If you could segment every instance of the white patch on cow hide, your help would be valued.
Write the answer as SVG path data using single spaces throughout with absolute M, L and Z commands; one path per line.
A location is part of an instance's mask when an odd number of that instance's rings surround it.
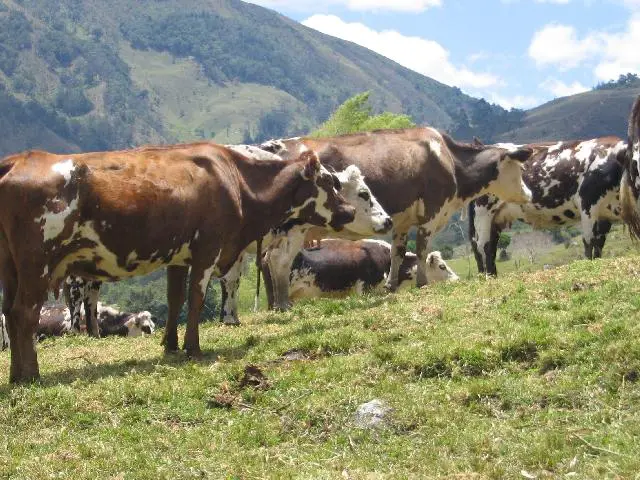
M 578 145 L 575 155 L 576 159 L 583 163 L 587 162 L 590 158 L 594 149 L 599 145 L 596 139 L 593 139 L 586 142 L 583 142 Z
M 522 148 L 522 145 L 520 145 L 512 143 L 498 143 L 491 146 L 493 147 L 500 148 L 508 150 L 509 153 L 513 153 Z
M 435 153 L 438 158 L 440 158 L 442 150 L 442 147 L 439 141 L 435 140 L 430 140 L 429 143 L 430 150 L 434 153 Z
M 67 186 L 71 179 L 72 173 L 75 169 L 72 159 L 67 159 L 67 160 L 60 162 L 54 164 L 51 168 L 52 171 L 59 174 L 63 176 L 65 180 L 65 186 Z
M 54 212 L 49 210 L 45 207 L 43 214 L 39 217 L 35 218 L 34 222 L 38 224 L 44 222 L 42 227 L 43 239 L 46 242 L 56 238 L 63 232 L 66 219 L 77 210 L 78 202 L 78 197 L 76 196 L 61 212 Z
M 549 146 L 548 153 L 551 153 L 556 151 L 559 151 L 563 145 L 563 143 L 564 142 L 560 141 L 558 143 L 550 147 Z

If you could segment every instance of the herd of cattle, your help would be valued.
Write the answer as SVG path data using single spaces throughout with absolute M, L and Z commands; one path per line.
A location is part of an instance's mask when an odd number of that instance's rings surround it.
M 480 271 L 496 275 L 495 258 L 499 233 L 517 218 L 542 228 L 580 222 L 586 257 L 600 257 L 611 222 L 624 219 L 633 235 L 640 236 L 640 97 L 631 110 L 628 141 L 610 137 L 578 142 L 556 142 L 530 145 L 461 143 L 430 127 L 380 131 L 327 138 L 297 138 L 274 140 L 255 146 L 202 143 L 143 147 L 134 150 L 63 155 L 31 150 L 0 160 L 0 282 L 3 287 L 2 345 L 11 345 L 10 382 L 30 381 L 40 376 L 34 340 L 42 336 L 80 330 L 82 317 L 90 336 L 151 334 L 156 324 L 149 313 L 127 314 L 98 303 L 100 283 L 146 274 L 166 266 L 168 315 L 162 343 L 167 353 L 178 350 L 177 320 L 182 304 L 189 299 L 184 348 L 190 356 L 200 355 L 198 321 L 210 278 L 219 278 L 223 289 L 222 322 L 238 325 L 237 298 L 244 255 L 255 252 L 261 262 L 270 308 L 287 309 L 291 301 L 310 296 L 338 296 L 384 287 L 392 291 L 409 282 L 420 287 L 430 282 L 459 279 L 437 252 L 431 252 L 432 239 L 447 223 L 452 214 L 468 205 L 472 245 Z M 62 285 L 67 306 L 44 306 L 50 290 L 57 294 Z M 416 227 L 416 254 L 405 251 L 409 230 Z M 391 233 L 392 244 L 368 238 Z M 315 247 L 303 248 L 309 239 L 322 239 Z

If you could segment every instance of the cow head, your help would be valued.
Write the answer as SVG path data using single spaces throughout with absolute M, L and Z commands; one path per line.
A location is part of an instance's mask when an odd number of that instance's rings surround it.
M 128 330 L 127 336 L 132 337 L 142 336 L 144 334 L 152 334 L 155 329 L 154 317 L 147 310 L 139 313 L 131 315 L 129 319 L 125 323 L 125 325 Z
M 495 156 L 497 160 L 497 179 L 493 182 L 489 192 L 495 195 L 505 202 L 522 203 L 527 203 L 531 201 L 532 195 L 530 190 L 523 181 L 522 175 L 525 162 L 530 158 L 533 153 L 532 148 L 517 146 L 513 146 L 509 148 L 500 147 L 487 147 L 483 153 L 487 155 Z
M 617 158 L 622 165 L 623 169 L 623 173 L 620 186 L 620 193 L 621 213 L 624 221 L 629 227 L 630 234 L 635 238 L 640 238 L 640 95 L 634 103 L 629 120 L 627 149 L 619 154 Z
M 304 164 L 300 174 L 303 180 L 294 195 L 294 208 L 289 218 L 313 225 L 320 226 L 327 226 L 338 231 L 343 229 L 345 225 L 355 221 L 355 208 L 344 200 L 340 192 L 342 186 L 338 178 L 321 165 L 317 155 L 313 152 L 309 151 L 303 153 L 297 161 Z
M 454 271 L 450 268 L 442 257 L 440 251 L 434 251 L 428 254 L 426 261 L 427 267 L 427 278 L 429 283 L 434 283 L 444 281 L 458 281 L 459 278 Z
M 355 207 L 355 220 L 345 225 L 345 230 L 355 234 L 360 237 L 386 233 L 390 231 L 393 225 L 391 217 L 385 211 L 374 196 L 369 188 L 366 184 L 363 176 L 359 168 L 355 165 L 351 165 L 341 172 L 335 174 L 340 182 L 342 188 L 341 193 L 347 202 Z
M 0 351 L 7 349 L 10 347 L 9 335 L 6 327 L 6 323 L 4 314 L 0 313 Z

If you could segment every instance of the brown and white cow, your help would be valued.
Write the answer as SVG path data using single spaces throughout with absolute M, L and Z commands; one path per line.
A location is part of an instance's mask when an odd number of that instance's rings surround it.
M 169 317 L 163 341 L 166 351 L 178 350 L 177 317 L 186 296 L 185 285 L 190 267 L 189 310 L 184 346 L 188 354 L 200 355 L 198 320 L 210 276 L 222 276 L 232 267 L 243 250 L 275 226 L 292 219 L 338 228 L 354 219 L 354 208 L 345 202 L 336 189 L 337 179 L 321 166 L 315 154 L 309 152 L 289 161 L 256 161 L 216 144 L 204 143 L 144 148 L 127 151 L 64 155 L 35 151 L 10 156 L 0 162 L 0 263 L 0 281 L 4 287 L 3 312 L 7 318 L 12 348 L 10 382 L 27 381 L 39 377 L 37 355 L 31 340 L 37 328 L 40 309 L 49 290 L 57 291 L 59 284 L 70 274 L 93 280 L 111 281 L 145 274 L 167 265 Z
M 145 334 L 152 334 L 155 330 L 157 320 L 150 312 L 146 311 L 135 313 L 121 312 L 114 306 L 105 305 L 99 302 L 97 308 L 97 316 L 101 337 L 111 336 L 115 335 L 119 336 L 136 337 Z
M 417 254 L 419 259 L 416 280 L 418 286 L 426 285 L 427 281 L 425 262 L 433 236 L 446 225 L 451 215 L 478 196 L 491 193 L 507 201 L 522 203 L 529 201 L 531 193 L 522 180 L 522 164 L 533 154 L 529 148 L 508 148 L 458 143 L 449 136 L 431 128 L 423 127 L 400 130 L 385 130 L 327 138 L 296 138 L 266 142 L 261 148 L 286 158 L 292 158 L 307 150 L 317 151 L 323 165 L 341 170 L 350 165 L 358 166 L 371 190 L 387 213 L 391 214 L 393 221 L 393 240 L 391 265 L 386 287 L 394 291 L 398 286 L 400 265 L 404 258 L 408 233 L 411 227 L 417 227 Z M 270 251 L 266 257 L 273 277 L 276 308 L 288 308 L 288 277 L 292 261 L 297 251 L 283 247 L 282 253 Z M 303 239 L 297 239 L 301 246 Z
M 86 328 L 88 335 L 99 337 L 99 329 L 97 316 L 97 312 L 99 293 L 102 282 L 95 280 L 87 280 L 77 276 L 70 276 L 65 279 L 63 287 L 63 291 L 65 302 L 70 311 L 71 319 L 71 328 L 76 333 L 81 332 L 82 307 L 84 307 Z
M 320 227 L 294 220 L 279 226 L 271 231 L 263 240 L 262 245 L 264 249 L 269 250 L 279 245 L 283 245 L 295 255 L 301 248 L 300 240 L 311 227 L 322 231 L 324 235 L 339 236 L 347 236 L 351 238 L 364 238 L 388 233 L 392 227 L 391 217 L 387 214 L 369 189 L 358 167 L 351 165 L 341 171 L 333 172 L 341 185 L 341 194 L 347 202 L 355 207 L 355 219 L 343 229 L 336 230 L 329 227 Z M 221 279 L 222 297 L 221 321 L 228 325 L 238 325 L 237 304 L 237 293 L 239 286 L 241 264 L 239 263 Z M 227 145 L 232 149 L 258 160 L 282 160 L 279 156 L 250 145 Z M 251 244 L 244 253 L 256 253 L 255 244 Z
M 72 325 L 70 311 L 65 305 L 59 304 L 49 304 L 42 307 L 40 311 L 40 316 L 35 338 L 39 341 L 49 337 L 54 337 L 72 333 Z
M 640 96 L 638 96 L 634 103 L 629 117 L 627 149 L 621 159 L 623 169 L 623 173 L 620 188 L 620 196 L 622 215 L 624 222 L 628 225 L 631 236 L 636 239 L 640 239 Z
M 295 258 L 289 277 L 289 297 L 292 302 L 300 299 L 321 297 L 340 298 L 353 294 L 360 294 L 380 289 L 385 283 L 391 262 L 391 244 L 381 240 L 367 240 L 353 241 L 337 239 L 323 239 L 317 247 L 301 250 Z M 430 283 L 442 281 L 455 281 L 459 279 L 442 258 L 439 251 L 429 253 L 426 262 L 427 275 Z M 414 253 L 407 252 L 399 270 L 399 288 L 410 287 L 415 281 L 418 258 Z M 265 279 L 271 275 L 268 266 L 265 270 Z
M 469 204 L 469 221 L 470 237 L 479 271 L 492 275 L 497 275 L 495 260 L 499 233 L 517 219 L 526 222 L 537 228 L 549 228 L 580 223 L 582 227 L 585 256 L 589 258 L 599 258 L 612 222 L 620 220 L 619 190 L 622 170 L 617 157 L 627 149 L 626 143 L 617 137 L 604 137 L 583 141 L 572 141 L 543 143 L 526 145 L 535 152 L 525 164 L 523 179 L 532 192 L 532 199 L 529 203 L 517 204 L 503 201 L 494 196 L 486 195 Z

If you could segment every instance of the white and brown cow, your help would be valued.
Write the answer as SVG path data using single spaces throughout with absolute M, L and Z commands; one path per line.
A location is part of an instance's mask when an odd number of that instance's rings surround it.
M 304 151 L 312 150 L 318 153 L 322 164 L 340 171 L 350 165 L 358 166 L 371 190 L 387 213 L 391 214 L 393 221 L 393 241 L 390 271 L 386 285 L 391 291 L 398 287 L 400 265 L 404 259 L 408 233 L 411 227 L 417 227 L 417 254 L 419 259 L 416 280 L 417 286 L 427 284 L 426 260 L 433 236 L 446 225 L 451 215 L 473 199 L 488 193 L 493 194 L 507 201 L 522 203 L 529 201 L 531 193 L 522 180 L 522 164 L 533 154 L 530 148 L 509 148 L 458 143 L 447 135 L 431 128 L 423 127 L 399 130 L 385 130 L 326 138 L 296 138 L 266 142 L 261 148 L 286 158 L 293 158 Z M 288 277 L 293 260 L 304 240 L 299 237 L 295 248 L 282 247 L 277 251 L 269 250 L 265 256 L 273 276 L 275 307 L 282 309 L 288 308 Z
M 100 336 L 103 337 L 115 335 L 119 336 L 136 337 L 145 334 L 151 334 L 155 331 L 157 319 L 147 311 L 136 313 L 121 312 L 114 306 L 104 305 L 99 301 L 97 308 L 97 315 L 100 332 Z
M 535 228 L 551 228 L 578 223 L 582 226 L 585 254 L 586 258 L 599 258 L 612 222 L 620 220 L 619 188 L 622 172 L 618 156 L 626 150 L 626 143 L 616 137 L 604 137 L 583 141 L 553 142 L 526 145 L 535 152 L 525 164 L 523 179 L 532 192 L 532 200 L 524 204 L 509 203 L 489 195 L 477 199 L 469 205 L 469 221 L 470 237 L 479 270 L 493 276 L 497 274 L 495 259 L 499 234 L 516 219 L 529 223 Z
M 289 297 L 292 302 L 300 299 L 321 297 L 342 298 L 352 294 L 358 294 L 378 290 L 385 284 L 391 261 L 391 244 L 381 240 L 367 240 L 353 241 L 337 239 L 323 239 L 317 247 L 301 250 L 295 258 L 289 277 Z M 455 281 L 459 279 L 442 258 L 439 251 L 427 255 L 426 266 L 429 283 L 444 281 Z M 399 288 L 408 287 L 415 283 L 418 258 L 414 253 L 407 252 L 399 270 Z M 264 273 L 266 278 L 270 278 L 270 272 L 267 266 Z
M 61 336 L 67 334 L 72 333 L 72 323 L 69 308 L 62 304 L 48 304 L 41 307 L 39 321 L 35 337 L 39 341 L 45 338 Z
M 629 119 L 627 149 L 621 159 L 623 169 L 623 173 L 620 188 L 620 196 L 622 216 L 624 222 L 628 225 L 631 236 L 636 239 L 640 239 L 640 96 L 638 96 L 632 107 Z
M 387 214 L 372 193 L 358 167 L 351 165 L 341 171 L 333 171 L 340 183 L 342 195 L 347 202 L 355 207 L 355 219 L 344 228 L 338 230 L 327 227 L 321 227 L 295 220 L 286 223 L 275 228 L 263 239 L 262 247 L 268 251 L 282 245 L 294 255 L 302 248 L 301 240 L 309 229 L 313 228 L 320 229 L 325 235 L 338 236 L 345 236 L 349 238 L 364 238 L 388 233 L 392 227 L 391 217 Z M 221 279 L 222 297 L 221 321 L 228 325 L 235 325 L 239 324 L 237 312 L 237 295 L 240 279 L 241 263 L 234 267 Z M 254 146 L 246 145 L 227 145 L 232 149 L 258 160 L 283 160 L 278 156 Z M 244 253 L 256 253 L 255 244 L 251 244 Z M 290 269 L 290 261 L 289 263 L 284 267 Z
M 63 155 L 32 151 L 10 156 L 0 162 L 0 267 L 0 281 L 4 287 L 3 307 L 12 347 L 10 382 L 29 381 L 39 377 L 37 355 L 31 339 L 37 328 L 40 309 L 50 289 L 55 291 L 68 275 L 94 280 L 109 281 L 146 274 L 167 265 L 169 317 L 163 341 L 166 351 L 178 350 L 177 317 L 186 296 L 185 285 L 190 268 L 188 321 L 184 344 L 188 354 L 200 355 L 198 321 L 209 278 L 222 276 L 232 267 L 243 250 L 275 226 L 292 219 L 319 225 L 329 224 L 336 229 L 354 220 L 355 209 L 345 202 L 336 189 L 337 179 L 321 166 L 316 155 L 309 152 L 289 161 L 256 161 L 219 145 L 204 143 L 142 148 L 126 151 Z

